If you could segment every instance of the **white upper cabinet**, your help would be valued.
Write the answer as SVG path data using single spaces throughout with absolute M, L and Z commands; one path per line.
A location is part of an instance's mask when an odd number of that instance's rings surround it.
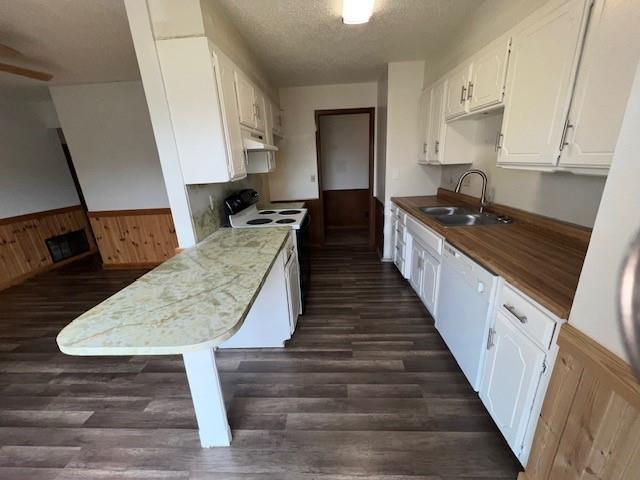
M 520 331 L 502 312 L 498 312 L 494 326 L 490 331 L 487 347 L 488 349 L 480 392 L 480 397 L 513 451 L 519 456 L 522 449 L 527 424 L 538 385 L 544 369 L 545 353 Z
M 165 89 L 184 180 L 186 184 L 215 183 L 239 179 L 246 176 L 246 166 L 243 146 L 230 73 L 219 62 L 218 57 L 205 37 L 184 38 L 161 40 L 156 42 Z
M 238 107 L 239 120 L 242 125 L 249 128 L 255 129 L 257 128 L 256 105 L 256 90 L 252 83 L 240 72 L 236 70 L 234 74 L 235 81 L 236 99 Z
M 611 162 L 635 72 L 640 56 L 640 2 L 636 0 L 596 0 L 589 22 L 573 98 L 567 121 L 566 131 L 559 166 L 571 169 L 582 169 L 583 173 L 606 173 Z
M 463 115 L 467 112 L 467 91 L 470 75 L 470 63 L 465 63 L 452 71 L 447 77 L 446 83 L 447 87 L 445 99 L 445 116 L 447 120 Z
M 506 89 L 505 108 L 498 164 L 510 166 L 536 166 L 543 169 L 555 166 L 560 152 L 560 143 L 563 136 L 563 126 L 567 114 L 581 46 L 582 34 L 588 10 L 586 0 L 571 0 L 561 4 L 555 0 L 539 10 L 521 24 L 514 33 Z
M 435 83 L 431 90 L 429 106 L 427 144 L 427 155 L 428 163 L 440 163 L 442 156 L 442 137 L 444 128 L 444 119 L 443 112 L 445 100 L 446 84 L 445 80 Z
M 418 118 L 417 126 L 418 132 L 418 137 L 420 140 L 418 159 L 418 164 L 428 164 L 429 145 L 428 142 L 429 131 L 428 133 L 430 111 L 431 89 L 424 89 L 419 99 Z
M 506 76 L 511 44 L 510 37 L 508 40 L 500 41 L 495 45 L 484 50 L 473 59 L 470 68 L 471 73 L 469 82 L 466 91 L 468 111 L 473 112 L 502 103 L 504 97 Z
M 255 102 L 256 130 L 263 132 L 267 131 L 266 130 L 267 116 L 267 109 L 265 96 L 263 94 L 260 90 L 256 89 L 255 92 Z

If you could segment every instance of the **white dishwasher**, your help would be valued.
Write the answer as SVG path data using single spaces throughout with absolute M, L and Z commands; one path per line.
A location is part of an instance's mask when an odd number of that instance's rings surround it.
M 445 243 L 443 257 L 438 302 L 438 312 L 435 325 L 475 391 L 479 390 L 486 350 L 486 341 L 494 309 L 494 305 L 498 281 L 498 277 L 488 271 L 450 245 Z

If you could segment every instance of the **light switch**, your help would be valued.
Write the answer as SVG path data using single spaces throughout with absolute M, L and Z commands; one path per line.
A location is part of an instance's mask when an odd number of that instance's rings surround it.
M 315 183 L 316 181 L 316 175 L 312 174 L 311 176 L 310 174 L 310 181 L 311 183 Z

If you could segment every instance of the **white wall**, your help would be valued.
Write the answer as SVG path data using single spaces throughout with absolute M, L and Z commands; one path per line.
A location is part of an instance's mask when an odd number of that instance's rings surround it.
M 376 146 L 377 153 L 375 179 L 375 197 L 384 204 L 385 198 L 386 162 L 386 147 L 387 125 L 387 106 L 388 84 L 388 72 L 386 69 L 378 82 L 376 120 Z
M 322 176 L 323 190 L 367 189 L 369 185 L 369 114 L 350 114 L 348 115 L 338 115 L 324 116 L 320 118 L 322 162 Z
M 280 150 L 277 154 L 277 167 L 275 172 L 270 175 L 270 189 L 272 200 L 318 199 L 317 166 L 315 135 L 315 110 L 375 107 L 377 100 L 377 83 L 369 83 L 327 85 L 284 88 L 280 90 L 280 104 L 284 112 L 284 124 L 285 138 L 278 143 Z
M 640 65 L 637 71 L 607 182 L 604 191 L 570 316 L 569 322 L 574 326 L 614 353 L 627 360 L 617 319 L 618 274 L 629 244 L 640 228 L 640 216 L 637 209 L 640 204 L 640 191 L 637 182 L 640 177 L 640 164 L 638 157 L 640 144 Z
M 39 106 L 25 101 L 12 101 L 4 97 L 0 102 L 0 219 L 80 204 L 55 128 L 48 128 L 47 121 L 39 116 Z
M 394 196 L 430 195 L 436 194 L 441 178 L 440 167 L 418 165 L 422 134 L 418 129 L 419 99 L 423 87 L 424 61 L 391 62 L 388 67 L 386 142 L 385 214 L 385 218 L 389 218 L 390 198 Z M 391 253 L 390 237 L 390 222 L 385 221 L 385 258 L 389 258 Z
M 161 208 L 169 206 L 165 187 L 144 93 L 141 81 L 50 87 L 51 92 L 58 115 L 88 207 L 89 211 Z

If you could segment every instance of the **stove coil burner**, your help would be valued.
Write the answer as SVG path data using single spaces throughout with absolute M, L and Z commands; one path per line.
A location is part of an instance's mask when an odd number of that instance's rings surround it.
M 273 210 L 264 210 L 257 212 L 261 215 L 275 214 L 276 212 Z
M 286 219 L 281 219 L 276 221 L 276 223 L 281 224 L 290 224 L 295 222 L 295 220 L 294 219 L 284 218 Z
M 258 225 L 267 224 L 273 222 L 273 220 L 272 219 L 264 218 L 255 218 L 257 219 L 248 220 L 246 223 L 249 225 Z
M 301 213 L 301 211 L 299 210 L 284 210 L 279 212 L 277 212 L 281 215 L 293 215 Z

